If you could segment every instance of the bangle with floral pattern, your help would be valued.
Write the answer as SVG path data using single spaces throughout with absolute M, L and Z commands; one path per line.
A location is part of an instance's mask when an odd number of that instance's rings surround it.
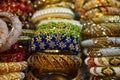
M 41 36 L 34 36 L 31 40 L 30 48 L 30 52 L 31 54 L 37 52 L 37 51 L 52 50 L 69 51 L 67 52 L 72 51 L 76 56 L 79 52 L 80 54 L 80 44 L 78 40 L 73 37 L 69 36 L 55 35 L 43 35 Z

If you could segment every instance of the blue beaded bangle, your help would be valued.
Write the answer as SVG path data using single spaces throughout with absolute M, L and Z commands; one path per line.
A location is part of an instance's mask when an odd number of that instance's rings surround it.
M 69 51 L 73 51 L 72 52 L 77 55 L 79 52 L 80 54 L 80 44 L 78 40 L 76 38 L 68 36 L 54 35 L 43 35 L 41 36 L 34 36 L 31 40 L 30 48 L 30 52 L 31 54 L 37 52 L 37 51 L 52 50 Z

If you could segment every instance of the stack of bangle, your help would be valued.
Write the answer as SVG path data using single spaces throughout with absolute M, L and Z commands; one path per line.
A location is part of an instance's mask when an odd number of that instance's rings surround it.
M 91 67 L 96 67 L 96 66 L 100 67 L 109 66 L 120 66 L 120 57 L 100 57 L 94 58 L 88 57 L 85 61 L 86 64 Z
M 13 62 L 5 63 L 7 62 L 2 63 L 4 62 L 0 63 L 0 75 L 3 75 L 7 73 L 15 72 L 19 72 L 25 70 L 27 67 L 27 62 L 23 61 L 24 62 Z
M 70 76 L 75 77 L 77 74 L 78 69 L 80 66 L 82 62 L 80 58 L 78 56 L 74 55 L 65 55 L 51 54 L 47 54 L 39 52 L 40 53 L 37 53 L 33 55 L 30 56 L 27 61 L 28 61 L 28 65 L 31 66 L 32 69 L 37 72 L 37 74 L 43 75 L 47 73 L 47 74 L 50 73 L 58 73 L 70 75 Z
M 37 11 L 33 14 L 32 19 L 33 23 L 38 24 L 40 21 L 48 19 L 48 20 L 51 19 L 74 19 L 74 14 L 70 9 L 66 8 L 54 7 L 55 8 L 50 8 L 42 10 Z
M 101 37 L 107 37 L 105 36 L 114 37 L 120 37 L 120 33 L 119 35 L 120 31 L 120 26 L 119 28 L 120 24 L 120 23 L 103 23 L 97 24 L 91 23 L 93 24 L 87 24 L 89 25 L 85 26 L 82 32 L 82 35 L 83 39 L 87 39 Z
M 4 75 L 0 75 L 0 80 L 23 80 L 25 78 L 25 74 L 22 72 L 12 72 L 14 73 L 9 73 Z
M 96 76 L 115 76 L 119 77 L 120 75 L 120 67 L 91 67 L 90 69 L 90 73 Z

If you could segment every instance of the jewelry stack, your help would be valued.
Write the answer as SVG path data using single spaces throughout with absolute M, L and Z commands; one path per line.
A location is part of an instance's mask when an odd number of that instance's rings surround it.
M 52 80 L 60 78 L 61 79 L 70 80 L 78 78 L 77 74 L 78 75 L 80 75 L 79 69 L 82 63 L 82 61 L 80 57 L 81 48 L 80 46 L 81 38 L 81 34 L 82 26 L 79 22 L 74 20 L 74 14 L 72 10 L 74 6 L 72 0 L 36 0 L 34 3 L 34 7 L 36 8 L 36 12 L 33 15 L 31 21 L 35 24 L 36 28 L 35 34 L 34 35 L 31 39 L 30 48 L 30 52 L 31 56 L 28 58 L 29 72 L 27 76 L 27 80 Z M 81 77 L 82 76 L 79 76 L 79 80 Z M 67 6 L 65 5 L 68 4 Z
M 118 80 L 118 79 L 120 76 L 120 55 L 120 33 L 120 16 L 119 18 L 120 12 L 120 1 L 116 0 L 76 0 L 76 7 L 78 11 L 81 16 L 80 22 L 83 23 L 84 27 L 83 25 L 82 36 L 82 40 L 81 44 L 84 49 L 83 51 L 84 53 L 87 57 L 85 61 L 86 65 L 88 65 L 89 72 L 91 73 L 90 79 L 88 80 Z

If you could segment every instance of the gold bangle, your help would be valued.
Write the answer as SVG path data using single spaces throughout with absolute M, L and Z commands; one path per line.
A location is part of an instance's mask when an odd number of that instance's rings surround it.
M 101 37 L 108 37 L 106 36 L 113 37 L 119 37 L 120 36 L 119 32 L 120 34 L 120 26 L 119 28 L 120 24 L 118 23 L 106 23 L 108 24 L 104 23 L 100 23 L 102 24 L 88 24 L 82 31 L 83 40 L 84 39 L 94 38 Z
M 82 41 L 81 45 L 84 47 L 88 47 L 89 48 L 91 47 L 96 48 L 94 47 L 99 48 L 104 48 L 109 47 L 107 48 L 114 47 L 119 47 L 120 45 L 120 37 L 101 37 L 99 38 L 94 38 L 87 40 Z
M 42 74 L 40 75 L 51 72 L 52 73 L 62 73 L 67 74 L 74 77 L 78 74 L 76 74 L 78 70 L 78 69 L 80 66 L 82 62 L 80 58 L 76 56 L 72 55 L 73 56 L 69 55 L 53 55 L 51 54 L 47 55 L 43 53 L 37 53 L 29 57 L 27 61 L 28 61 L 28 65 L 32 67 L 30 68 L 36 69 L 34 70 L 39 70 L 39 74 Z
M 86 10 L 86 11 L 92 9 L 92 8 L 101 7 L 101 6 L 104 7 L 110 6 L 113 7 L 118 7 L 119 9 L 120 5 L 120 2 L 116 0 L 92 0 L 88 1 L 88 2 L 84 4 L 82 8 Z
M 85 15 L 81 15 L 81 18 L 87 19 L 91 19 L 91 18 L 105 15 L 119 15 L 120 11 L 119 8 L 113 7 L 97 7 L 99 8 L 95 8 L 88 11 L 83 14 Z
M 27 75 L 27 76 L 26 80 L 39 80 L 37 77 L 36 78 L 30 70 Z
M 102 56 L 106 57 L 115 56 L 119 56 L 120 54 L 120 47 L 112 47 L 108 48 L 86 48 L 83 50 L 84 54 L 90 57 L 102 57 Z
M 90 76 L 89 80 L 118 80 L 118 77 L 114 76 L 106 77 L 94 76 Z
M 23 80 L 25 78 L 25 74 L 22 72 L 12 72 L 14 73 L 9 73 L 4 75 L 0 75 L 0 80 Z
M 113 23 L 119 23 L 120 21 L 120 16 L 115 16 L 117 15 L 113 16 L 115 15 L 111 16 L 113 15 L 103 15 L 105 16 L 100 16 L 91 18 L 91 20 L 95 23 L 106 23 L 104 22 L 110 23 L 108 22 Z
M 27 62 L 23 61 L 24 62 L 14 62 L 4 63 L 0 63 L 0 73 L 1 75 L 4 74 L 12 72 L 17 72 L 25 70 L 27 67 Z
M 112 66 L 120 66 L 120 57 L 118 56 L 114 57 L 100 57 L 92 58 L 90 57 L 86 58 L 85 62 L 88 66 L 93 67 L 98 66 L 99 67 Z M 93 59 L 90 63 L 89 59 L 90 60 Z M 92 65 L 95 64 L 95 66 Z

